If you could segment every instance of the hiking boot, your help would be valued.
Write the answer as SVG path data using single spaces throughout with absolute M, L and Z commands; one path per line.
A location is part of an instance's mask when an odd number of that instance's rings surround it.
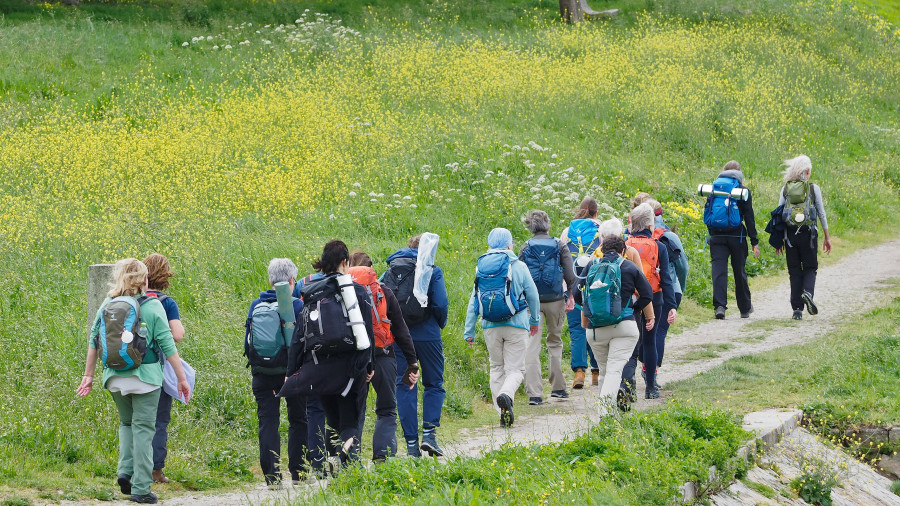
M 745 319 L 748 318 L 749 318 L 750 314 L 754 312 L 754 309 L 752 305 L 751 306 L 748 311 L 744 312 L 741 312 L 740 316 Z
M 642 378 L 644 380 L 645 386 L 647 383 L 647 379 L 646 370 L 642 368 L 641 372 Z M 653 387 L 657 389 L 657 390 L 661 388 L 658 383 L 658 382 L 655 377 Z
M 631 405 L 629 401 L 629 395 L 627 391 L 624 387 L 620 387 L 617 393 L 616 400 L 616 404 L 619 410 L 623 412 L 627 412 L 631 410 Z
M 415 458 L 419 458 L 422 456 L 418 441 L 418 437 L 414 440 L 407 440 L 407 453 L 408 457 Z
M 721 306 L 719 306 L 715 308 L 715 318 L 719 320 L 721 320 L 725 319 L 725 307 Z
M 559 398 L 564 399 L 569 398 L 569 395 L 567 391 L 563 389 L 564 390 L 553 390 L 551 393 L 551 397 L 554 398 Z
M 140 495 L 136 495 L 132 494 L 130 497 L 130 501 L 137 503 L 148 504 L 155 504 L 158 502 L 158 498 L 156 494 L 151 492 L 149 493 Z
M 802 320 L 802 316 L 803 314 L 802 310 L 794 310 L 793 313 L 792 319 L 795 320 Z
M 645 392 L 645 399 L 658 399 L 660 396 L 659 390 L 656 388 L 647 388 Z
M 817 315 L 818 311 L 817 307 L 813 301 L 813 296 L 807 291 L 803 291 L 802 298 L 806 306 L 807 310 L 810 315 Z
M 575 371 L 574 378 L 572 386 L 573 389 L 582 389 L 584 385 L 585 381 L 585 372 L 582 368 Z
M 530 397 L 529 400 L 529 405 L 531 405 L 538 406 L 543 404 L 543 401 L 541 397 Z
M 420 448 L 423 451 L 428 452 L 431 457 L 440 457 L 444 455 L 444 453 L 437 443 L 436 436 L 433 432 L 423 434 L 422 442 Z
M 162 470 L 152 470 L 152 478 L 154 483 L 161 483 L 159 484 L 169 483 L 170 481 L 164 474 Z
M 507 394 L 501 394 L 497 399 L 497 404 L 501 411 L 500 416 L 500 423 L 502 427 L 511 427 L 514 421 L 513 406 L 513 401 Z
M 131 495 L 132 484 L 131 481 L 131 477 L 124 475 L 119 475 L 117 478 L 117 483 L 119 487 L 122 494 L 127 495 Z
M 591 374 L 591 385 L 594 386 L 598 386 L 599 384 L 599 370 L 597 369 L 592 369 Z

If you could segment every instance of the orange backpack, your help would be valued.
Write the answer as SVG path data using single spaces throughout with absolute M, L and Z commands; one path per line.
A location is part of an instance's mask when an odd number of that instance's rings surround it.
M 387 304 L 384 293 L 378 280 L 376 272 L 371 267 L 365 266 L 357 266 L 349 268 L 348 272 L 356 283 L 364 286 L 372 301 L 373 305 L 373 326 L 375 345 L 380 348 L 385 348 L 391 345 L 394 341 L 391 331 L 391 323 L 387 316 Z
M 656 240 L 652 238 L 632 236 L 626 242 L 627 245 L 635 248 L 641 257 L 644 275 L 649 282 L 654 293 L 661 291 L 660 284 L 659 264 L 658 251 L 658 244 Z

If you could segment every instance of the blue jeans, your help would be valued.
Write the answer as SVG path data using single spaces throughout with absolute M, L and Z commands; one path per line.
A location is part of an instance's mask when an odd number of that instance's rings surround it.
M 413 340 L 414 345 L 421 369 L 421 384 L 425 387 L 422 400 L 423 406 L 423 418 L 422 425 L 424 429 L 439 427 L 442 408 L 446 394 L 443 387 L 444 375 L 444 365 L 443 344 L 441 340 L 429 340 L 417 341 Z M 411 389 L 401 380 L 408 366 L 408 362 L 400 347 L 395 345 L 394 350 L 396 355 L 397 373 L 396 387 L 397 409 L 405 439 L 409 440 L 418 439 L 418 388 Z
M 592 369 L 597 369 L 598 367 L 592 351 L 588 345 L 586 337 L 586 331 L 581 325 L 581 307 L 577 304 L 575 308 L 567 313 L 568 326 L 569 330 L 570 338 L 571 367 L 573 371 L 580 369 L 585 371 L 588 366 L 588 358 Z
M 173 398 L 161 388 L 155 425 L 156 431 L 152 441 L 153 453 L 153 470 L 162 470 L 165 466 L 165 461 L 167 454 L 167 427 L 170 422 Z

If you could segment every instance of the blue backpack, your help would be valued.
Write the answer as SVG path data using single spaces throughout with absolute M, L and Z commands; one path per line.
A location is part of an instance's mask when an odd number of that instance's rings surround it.
M 564 297 L 563 284 L 563 271 L 560 261 L 560 248 L 558 240 L 554 238 L 534 239 L 527 241 L 520 258 L 528 268 L 535 283 L 542 302 L 559 300 Z
M 583 311 L 594 327 L 603 327 L 617 324 L 633 314 L 633 310 L 630 306 L 631 301 L 630 296 L 623 308 L 621 289 L 621 266 L 624 261 L 621 257 L 615 261 L 610 261 L 604 258 L 595 261 L 590 265 L 583 288 Z
M 504 252 L 494 252 L 485 253 L 477 261 L 475 284 L 475 291 L 480 313 L 483 319 L 492 322 L 502 322 L 507 320 L 528 306 L 524 300 L 512 296 L 511 291 L 512 280 L 511 276 L 512 262 L 519 261 L 511 258 Z
M 730 177 L 720 176 L 713 183 L 713 190 L 707 198 L 703 219 L 710 231 L 728 231 L 741 226 L 741 216 L 737 201 L 731 195 L 732 190 L 740 186 L 740 181 Z
M 570 223 L 567 234 L 568 239 L 567 245 L 575 262 L 575 274 L 583 278 L 582 274 L 586 269 L 591 255 L 600 246 L 599 227 L 595 221 L 590 219 L 576 219 Z

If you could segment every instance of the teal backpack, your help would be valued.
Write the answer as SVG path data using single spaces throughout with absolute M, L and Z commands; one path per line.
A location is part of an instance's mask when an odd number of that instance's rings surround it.
M 282 375 L 286 372 L 289 346 L 292 336 L 286 336 L 283 329 L 282 320 L 279 314 L 277 301 L 258 303 L 254 308 L 252 313 L 246 324 L 245 345 L 244 355 L 248 358 L 248 366 L 254 374 Z
M 591 263 L 582 289 L 583 301 L 583 310 L 593 327 L 604 327 L 617 324 L 633 314 L 630 296 L 623 308 L 621 290 L 621 266 L 624 261 L 621 257 L 613 262 L 603 257 Z

